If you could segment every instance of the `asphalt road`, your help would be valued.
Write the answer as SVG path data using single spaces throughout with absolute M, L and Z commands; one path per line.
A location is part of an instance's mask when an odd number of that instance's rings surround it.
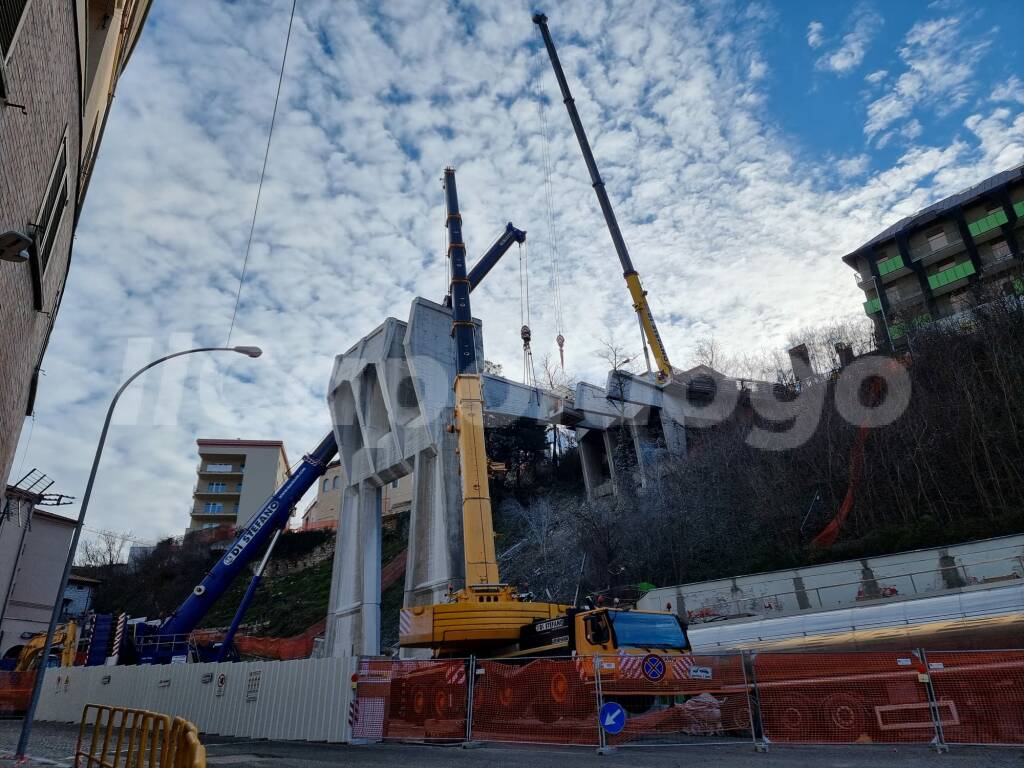
M 327 765 L 342 765 L 357 768 L 422 768 L 517 766 L 533 768 L 571 768 L 596 765 L 641 768 L 778 768 L 794 766 L 824 768 L 1024 768 L 1024 749 L 960 747 L 940 756 L 926 747 L 899 747 L 868 745 L 833 747 L 773 747 L 766 753 L 756 753 L 750 745 L 696 745 L 676 747 L 626 747 L 611 755 L 599 756 L 591 748 L 509 747 L 486 746 L 469 750 L 457 747 L 402 744 L 355 746 L 244 740 L 208 736 L 202 739 L 207 748 L 208 766 L 262 766 L 278 768 L 314 768 Z M 77 727 L 44 723 L 36 725 L 29 754 L 39 759 L 29 765 L 71 765 Z M 19 721 L 0 721 L 0 768 L 11 768 L 17 764 L 9 757 L 16 744 L 20 726 Z

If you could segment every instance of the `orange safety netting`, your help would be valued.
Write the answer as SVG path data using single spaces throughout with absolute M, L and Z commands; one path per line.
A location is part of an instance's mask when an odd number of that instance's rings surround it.
M 964 651 L 960 652 L 931 652 L 926 654 L 929 672 L 942 718 L 941 723 L 944 741 L 949 743 L 1024 745 L 1024 651 Z
M 935 732 L 923 663 L 915 653 L 878 652 L 867 653 L 760 653 L 755 656 L 754 673 L 764 732 L 768 741 L 814 743 L 929 743 L 935 738 Z
M 374 740 L 387 739 L 425 741 L 463 741 L 466 736 L 466 705 L 468 694 L 467 660 L 414 660 L 364 659 L 360 666 L 351 716 L 353 738 Z
M 20 672 L 6 671 L 0 671 L 0 716 L 8 716 L 22 714 L 27 710 L 36 675 L 35 671 Z
M 712 737 L 750 738 L 752 727 L 749 692 L 742 656 L 738 654 L 712 655 L 665 655 L 652 653 L 644 655 L 617 655 L 600 657 L 601 692 L 604 702 L 614 701 L 622 705 L 628 715 L 624 729 L 620 734 L 608 737 L 608 744 L 616 745 L 637 741 L 700 742 Z
M 477 661 L 473 698 L 473 719 L 472 738 L 489 741 L 598 745 L 596 688 L 594 684 L 592 659 L 553 659 L 522 659 L 514 661 Z

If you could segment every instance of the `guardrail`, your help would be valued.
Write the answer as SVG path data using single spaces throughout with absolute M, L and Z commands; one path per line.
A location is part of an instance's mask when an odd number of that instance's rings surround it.
M 196 725 L 182 718 L 139 709 L 92 704 L 87 704 L 83 710 L 74 757 L 76 768 L 168 768 L 206 768 L 206 752 L 199 740 Z

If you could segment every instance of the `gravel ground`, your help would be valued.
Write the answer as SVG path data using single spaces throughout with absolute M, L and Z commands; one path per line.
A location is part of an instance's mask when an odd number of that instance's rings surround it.
M 314 768 L 327 765 L 343 765 L 358 768 L 426 768 L 516 766 L 535 768 L 573 768 L 586 765 L 619 766 L 628 768 L 778 768 L 797 766 L 822 768 L 1024 768 L 1024 749 L 960 747 L 940 756 L 926 747 L 902 747 L 861 745 L 834 747 L 773 747 L 766 753 L 756 753 L 750 745 L 621 748 L 609 756 L 599 756 L 591 748 L 507 747 L 483 747 L 476 749 L 406 744 L 355 746 L 244 740 L 205 736 L 209 766 L 263 766 L 277 768 Z M 28 765 L 71 765 L 78 727 L 39 722 L 34 728 L 29 752 L 35 758 Z M 0 721 L 0 768 L 17 766 L 11 756 L 17 742 L 21 721 Z

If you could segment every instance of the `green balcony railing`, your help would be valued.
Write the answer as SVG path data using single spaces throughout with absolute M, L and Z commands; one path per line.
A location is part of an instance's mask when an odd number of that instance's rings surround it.
M 968 261 L 929 276 L 929 284 L 932 289 L 937 289 L 961 279 L 965 278 L 975 273 L 975 269 L 972 262 Z
M 881 311 L 881 304 L 880 299 L 877 297 L 864 302 L 864 309 L 867 314 L 872 314 Z
M 1022 201 L 1014 204 L 1013 208 L 1015 212 L 1018 217 L 1024 218 L 1024 201 Z
M 1004 210 L 1000 210 L 968 224 L 968 228 L 972 236 L 977 236 L 996 228 L 1008 222 L 1008 218 Z
M 903 261 L 902 256 L 898 255 L 882 261 L 878 262 L 877 268 L 880 276 L 884 276 L 903 267 Z

